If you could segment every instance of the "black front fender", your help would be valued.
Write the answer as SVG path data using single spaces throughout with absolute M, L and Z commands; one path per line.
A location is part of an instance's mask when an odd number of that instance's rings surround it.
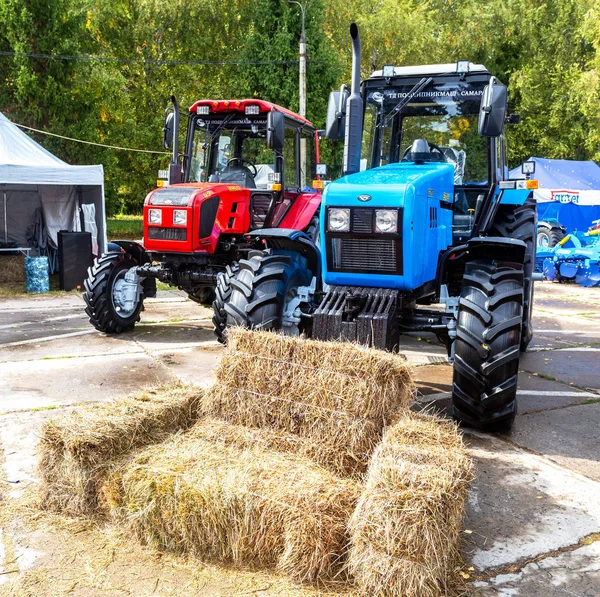
M 140 243 L 134 241 L 124 240 L 116 240 L 108 243 L 108 252 L 113 252 L 113 249 L 122 251 L 128 254 L 140 265 L 151 262 L 152 261 L 145 249 Z M 142 287 L 144 291 L 144 298 L 156 296 L 156 278 L 148 277 L 142 281 Z
M 297 252 L 305 257 L 309 268 L 319 282 L 321 274 L 321 256 L 319 248 L 314 243 L 304 232 L 293 229 L 270 228 L 252 231 L 245 236 L 253 241 L 265 241 L 267 248 L 291 251 Z
M 523 241 L 504 237 L 474 237 L 463 245 L 452 247 L 440 255 L 436 280 L 436 288 L 439 294 L 441 285 L 447 283 L 448 279 L 452 278 L 451 274 L 462 274 L 466 262 L 478 259 L 496 259 L 520 263 L 524 263 L 525 258 L 526 246 Z
M 110 251 L 112 245 L 116 245 L 123 251 L 127 253 L 141 265 L 150 262 L 151 260 L 143 245 L 135 241 L 125 240 L 116 240 L 108 242 L 109 249 Z
M 467 244 L 467 252 L 469 261 L 476 259 L 495 259 L 514 262 L 523 264 L 525 260 L 526 246 L 525 242 L 515 239 L 503 237 L 493 237 L 475 237 L 469 240 Z

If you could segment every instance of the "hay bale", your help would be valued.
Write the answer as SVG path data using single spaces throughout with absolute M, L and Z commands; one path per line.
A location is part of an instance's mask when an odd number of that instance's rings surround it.
M 23 255 L 6 255 L 0 254 L 0 285 L 15 286 L 24 286 L 26 281 L 24 259 Z
M 254 446 L 258 447 L 262 450 L 273 450 L 288 454 L 295 454 L 309 459 L 335 475 L 361 480 L 366 468 L 355 456 L 345 449 L 330 442 L 315 442 L 309 439 L 283 431 L 267 428 L 260 429 L 231 424 L 224 421 L 212 418 L 206 418 L 198 421 L 189 432 L 195 436 L 199 436 L 220 446 L 233 446 L 243 449 Z
M 370 596 L 403 597 L 435 597 L 452 594 L 457 581 L 457 569 L 461 563 L 459 546 L 460 532 L 468 485 L 472 477 L 472 463 L 463 445 L 461 436 L 453 423 L 430 415 L 409 413 L 387 430 L 370 463 L 364 491 L 349 523 L 352 545 L 349 555 L 349 568 L 361 590 Z
M 263 432 L 207 419 L 185 433 L 175 436 L 165 443 L 145 448 L 113 470 L 103 486 L 104 498 L 116 519 L 128 525 L 142 541 L 167 549 L 189 553 L 208 559 L 254 566 L 274 566 L 301 582 L 320 580 L 333 577 L 343 568 L 348 545 L 347 521 L 356 504 L 361 488 L 358 483 L 337 477 L 303 457 L 286 454 L 271 449 L 272 436 L 260 441 Z
M 40 493 L 41 507 L 73 514 L 94 513 L 98 507 L 98 492 L 107 468 L 113 460 L 136 447 L 165 439 L 168 434 L 188 427 L 196 420 L 199 400 L 202 390 L 195 387 L 176 384 L 142 392 L 134 395 L 105 403 L 87 406 L 46 422 L 42 428 L 39 449 L 39 469 L 41 477 Z
M 227 350 L 216 372 L 217 383 L 206 393 L 202 401 L 203 414 L 219 417 L 234 423 L 256 427 L 277 429 L 336 446 L 344 454 L 351 454 L 351 460 L 364 468 L 386 425 L 401 411 L 407 409 L 413 401 L 413 388 L 410 368 L 399 356 L 349 343 L 323 342 L 290 337 L 268 332 L 249 331 L 239 328 L 229 330 Z

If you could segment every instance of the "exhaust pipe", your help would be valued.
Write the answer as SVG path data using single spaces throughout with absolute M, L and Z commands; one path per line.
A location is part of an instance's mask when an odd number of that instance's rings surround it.
M 350 27 L 350 33 L 352 40 L 352 74 L 351 93 L 347 100 L 346 107 L 346 124 L 344 154 L 344 174 L 351 174 L 360 171 L 360 161 L 362 138 L 363 102 L 360 92 L 360 82 L 361 48 L 360 37 L 357 25 L 353 22 Z
M 179 105 L 176 97 L 173 94 L 170 99 L 173 105 L 173 131 L 172 154 L 171 162 L 169 166 L 169 174 L 168 181 L 169 185 L 183 182 L 182 181 L 182 171 L 181 166 L 179 163 L 179 130 L 180 114 Z

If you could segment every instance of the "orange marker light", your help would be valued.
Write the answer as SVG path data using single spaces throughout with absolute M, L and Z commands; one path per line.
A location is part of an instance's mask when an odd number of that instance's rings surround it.
M 539 187 L 539 181 L 537 180 L 527 180 L 526 183 L 526 188 L 529 189 L 538 189 Z

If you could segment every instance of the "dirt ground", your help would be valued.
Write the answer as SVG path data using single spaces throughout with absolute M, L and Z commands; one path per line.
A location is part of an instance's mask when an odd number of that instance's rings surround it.
M 141 322 L 132 333 L 110 338 L 93 330 L 87 322 L 79 294 L 0 298 L 0 511 L 0 595 L 21 596 L 195 595 L 210 596 L 286 596 L 347 595 L 338 586 L 315 588 L 294 585 L 288 579 L 262 571 L 227 568 L 150 549 L 104 522 L 60 517 L 40 512 L 35 505 L 37 477 L 35 466 L 36 435 L 43 421 L 88 401 L 102 401 L 146 386 L 177 379 L 202 385 L 210 384 L 222 350 L 212 337 L 209 312 L 175 291 L 161 291 L 156 299 L 148 300 Z M 477 476 L 471 488 L 463 538 L 470 595 L 511 597 L 600 596 L 600 348 L 600 290 L 540 283 L 536 287 L 535 316 L 536 336 L 528 352 L 522 357 L 519 390 L 519 415 L 512 433 L 495 436 L 470 432 L 466 437 L 477 466 Z M 402 353 L 416 366 L 419 405 L 447 409 L 452 369 L 445 361 L 444 349 L 429 335 L 407 337 Z

